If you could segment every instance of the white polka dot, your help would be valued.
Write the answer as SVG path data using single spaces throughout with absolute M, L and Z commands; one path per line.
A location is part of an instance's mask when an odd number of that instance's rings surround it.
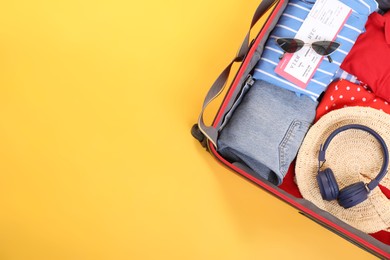
M 330 108 L 327 106 L 326 105 L 325 110 L 328 110 Z
M 335 107 L 337 105 L 335 103 L 331 106 Z
M 387 101 L 383 102 L 386 104 L 384 105 L 388 105 L 388 102 Z
M 360 88 L 359 86 L 357 89 L 357 90 L 359 93 L 361 89 Z
M 346 90 L 350 90 L 350 86 L 348 86 L 347 85 Z
M 366 98 L 362 98 L 362 101 L 365 102 L 366 100 Z
M 334 98 L 333 96 L 332 96 L 330 96 L 330 100 L 332 100 L 333 102 Z
M 343 97 L 343 95 L 340 95 L 339 98 L 342 99 Z
M 351 97 L 351 100 L 354 100 L 355 98 L 356 97 Z
M 368 93 L 373 93 L 369 90 L 367 90 Z
M 377 102 L 377 99 L 374 99 L 373 102 Z
M 336 84 L 335 89 L 336 90 L 338 90 L 338 86 Z

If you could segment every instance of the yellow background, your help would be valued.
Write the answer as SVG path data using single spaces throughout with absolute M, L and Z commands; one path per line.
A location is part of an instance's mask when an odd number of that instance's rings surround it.
M 205 94 L 216 77 L 235 54 L 248 28 L 252 14 L 258 4 L 257 0 L 141 1 L 108 0 L 102 1 L 50 0 L 20 1 L 2 1 L 0 8 L 0 260 L 29 259 L 292 259 L 372 259 L 370 255 L 300 215 L 292 208 L 225 168 L 206 153 L 190 134 L 190 128 L 197 119 Z

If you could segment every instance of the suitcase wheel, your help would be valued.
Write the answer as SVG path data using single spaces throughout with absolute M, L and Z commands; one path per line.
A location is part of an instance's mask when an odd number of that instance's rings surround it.
M 204 135 L 200 130 L 198 126 L 198 124 L 194 124 L 191 129 L 191 132 L 192 136 L 200 142 L 202 146 L 206 148 L 206 142 L 207 140 Z

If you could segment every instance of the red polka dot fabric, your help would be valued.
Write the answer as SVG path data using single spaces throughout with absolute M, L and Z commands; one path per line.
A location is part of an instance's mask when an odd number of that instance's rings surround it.
M 377 96 L 365 86 L 359 85 L 351 82 L 347 80 L 342 79 L 337 81 L 332 82 L 328 87 L 319 104 L 317 108 L 315 122 L 324 115 L 329 112 L 333 110 L 350 106 L 358 106 L 371 107 L 385 112 L 390 114 L 390 106 L 388 102 L 381 98 Z

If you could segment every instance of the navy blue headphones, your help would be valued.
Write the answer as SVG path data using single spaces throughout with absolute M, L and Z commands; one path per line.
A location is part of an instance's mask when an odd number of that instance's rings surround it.
M 350 208 L 366 200 L 370 191 L 377 187 L 379 183 L 386 174 L 389 161 L 389 156 L 388 149 L 384 140 L 379 134 L 367 126 L 356 124 L 349 124 L 341 127 L 332 132 L 326 140 L 323 145 L 321 145 L 318 157 L 319 163 L 317 179 L 321 195 L 323 199 L 329 201 L 337 199 L 339 205 L 345 208 Z M 322 165 L 325 161 L 325 152 L 332 139 L 338 134 L 349 129 L 357 129 L 365 131 L 369 133 L 377 139 L 381 143 L 384 158 L 383 159 L 383 163 L 379 174 L 367 184 L 363 183 L 361 181 L 350 185 L 340 190 L 339 189 L 337 182 L 331 169 L 330 168 L 320 171 Z

